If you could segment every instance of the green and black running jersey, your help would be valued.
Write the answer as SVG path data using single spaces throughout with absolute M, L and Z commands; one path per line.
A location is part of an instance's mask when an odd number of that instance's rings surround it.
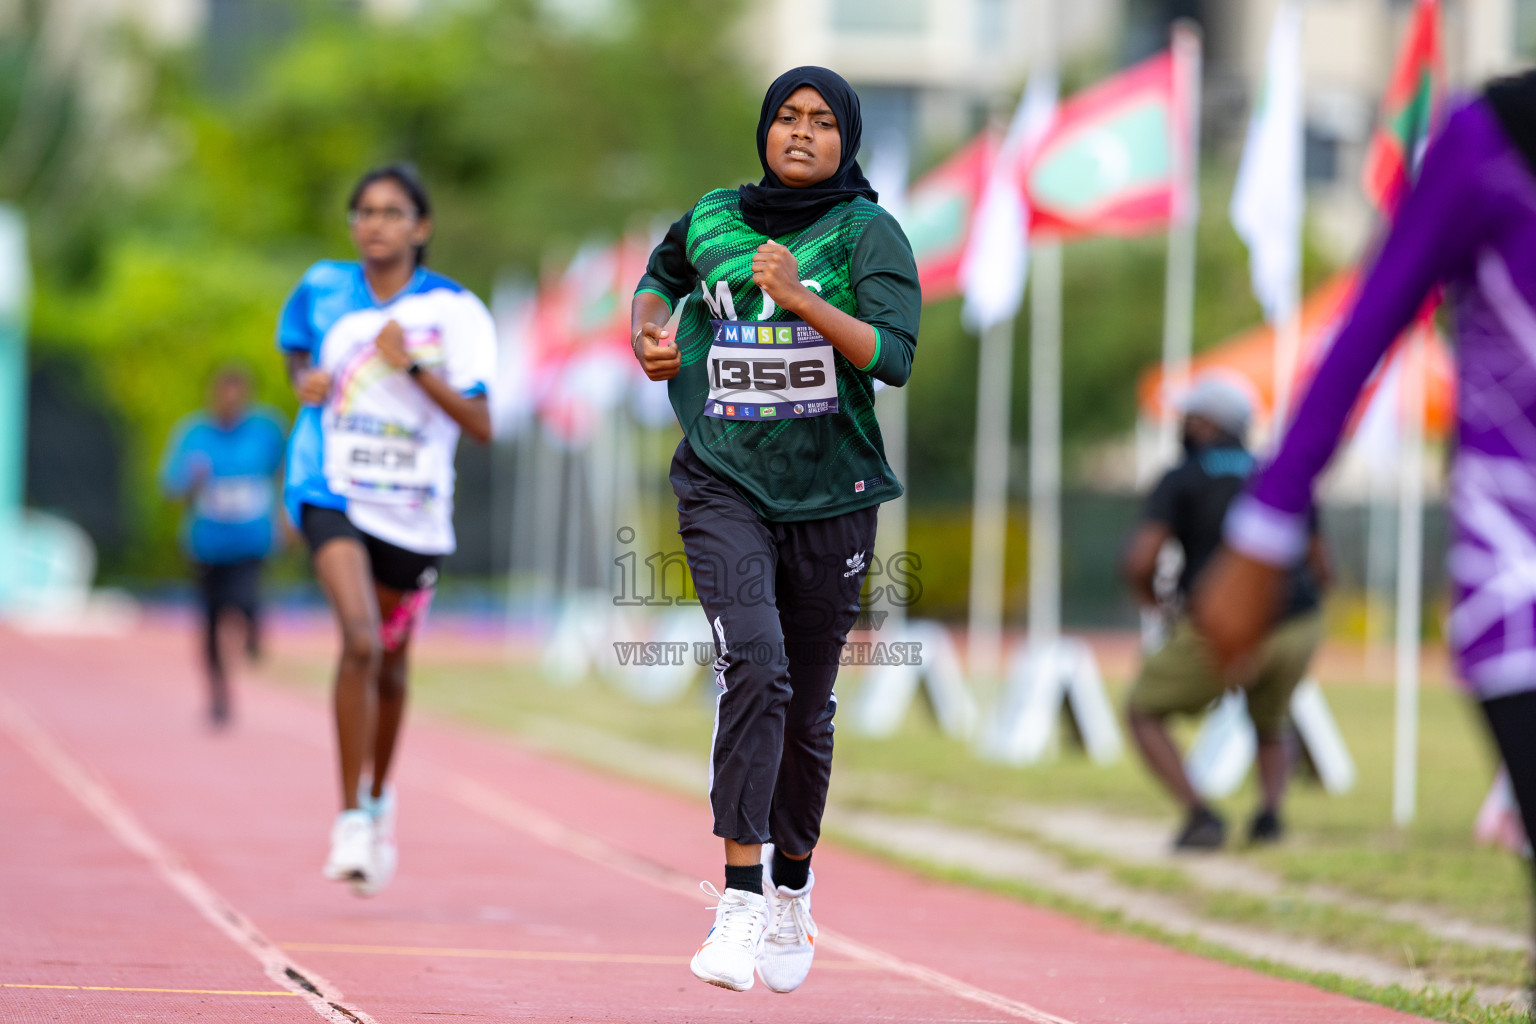
M 835 350 L 836 411 L 799 418 L 741 420 L 705 415 L 710 396 L 709 356 L 716 337 L 712 321 L 794 322 L 796 317 L 775 306 L 752 281 L 751 262 L 757 248 L 769 239 L 746 225 L 735 189 L 712 191 L 672 227 L 654 251 L 637 290 L 657 293 L 674 309 L 685 302 L 675 340 L 681 351 L 681 370 L 669 383 L 669 397 L 688 442 L 702 461 L 736 487 L 765 520 L 786 522 L 825 518 L 897 498 L 903 490 L 888 466 L 875 413 L 874 380 L 900 387 L 910 375 L 920 318 L 921 292 L 911 246 L 894 218 L 874 203 L 861 198 L 839 205 L 802 231 L 777 238 L 796 257 L 802 282 L 833 306 L 874 327 L 878 343 L 870 365 L 857 367 Z

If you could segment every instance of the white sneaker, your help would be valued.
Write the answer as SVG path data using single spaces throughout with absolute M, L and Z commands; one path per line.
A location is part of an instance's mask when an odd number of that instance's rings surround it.
M 386 784 L 381 797 L 376 800 L 371 795 L 371 783 L 359 781 L 358 800 L 359 808 L 368 812 L 380 834 L 393 841 L 394 837 L 397 805 L 395 786 Z
M 349 879 L 352 892 L 361 897 L 371 897 L 384 889 L 392 879 L 398 863 L 398 854 L 394 836 L 396 813 L 396 800 L 394 787 L 386 785 L 383 795 L 376 801 L 371 794 L 371 786 L 359 783 L 359 805 L 370 817 L 372 833 L 370 862 L 362 876 Z
M 748 991 L 753 985 L 755 960 L 762 943 L 768 921 L 768 901 L 762 894 L 727 888 L 722 894 L 710 882 L 702 882 L 700 888 L 717 899 L 715 923 L 691 961 L 690 967 L 695 976 L 710 984 L 738 991 Z
M 335 881 L 355 881 L 365 879 L 373 861 L 373 826 L 371 816 L 363 809 L 341 811 L 336 819 L 331 832 L 331 849 L 322 873 L 326 878 Z
M 756 971 L 766 987 L 777 993 L 792 992 L 803 983 L 811 967 L 818 930 L 811 916 L 811 892 L 814 885 L 814 870 L 809 870 L 806 885 L 798 891 L 774 885 L 769 868 L 765 867 L 765 895 L 769 907 L 770 921 L 756 959 Z

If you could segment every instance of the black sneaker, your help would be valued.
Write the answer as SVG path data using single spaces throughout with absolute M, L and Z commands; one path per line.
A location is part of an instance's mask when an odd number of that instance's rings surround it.
M 1174 841 L 1174 849 L 1179 850 L 1201 850 L 1218 849 L 1224 844 L 1226 829 L 1225 821 L 1208 808 L 1200 807 L 1191 811 L 1185 825 Z
M 1284 832 L 1284 826 L 1275 811 L 1265 810 L 1256 813 L 1249 825 L 1248 836 L 1248 845 L 1259 845 L 1276 843 L 1282 839 Z

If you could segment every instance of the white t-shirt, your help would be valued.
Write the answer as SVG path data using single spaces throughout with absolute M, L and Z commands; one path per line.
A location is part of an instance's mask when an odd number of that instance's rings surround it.
M 317 365 L 332 375 L 333 387 L 322 420 L 324 474 L 332 491 L 346 499 L 346 513 L 357 529 L 402 548 L 424 554 L 448 554 L 456 549 L 453 524 L 454 458 L 461 429 L 405 371 L 393 369 L 376 350 L 375 338 L 391 319 L 403 327 L 407 352 L 424 367 L 464 395 L 484 395 L 495 372 L 495 326 L 489 311 L 475 295 L 442 277 L 432 286 L 409 293 L 384 306 L 353 311 L 337 319 L 322 339 Z

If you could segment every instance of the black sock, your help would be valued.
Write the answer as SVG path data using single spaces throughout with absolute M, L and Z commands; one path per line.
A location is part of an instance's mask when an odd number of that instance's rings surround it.
M 763 892 L 762 866 L 758 864 L 738 866 L 728 864 L 725 868 L 725 885 L 727 889 L 734 889 L 759 894 Z
M 788 857 L 776 848 L 773 855 L 771 875 L 775 885 L 794 891 L 802 890 L 809 880 L 810 856 L 797 860 Z

